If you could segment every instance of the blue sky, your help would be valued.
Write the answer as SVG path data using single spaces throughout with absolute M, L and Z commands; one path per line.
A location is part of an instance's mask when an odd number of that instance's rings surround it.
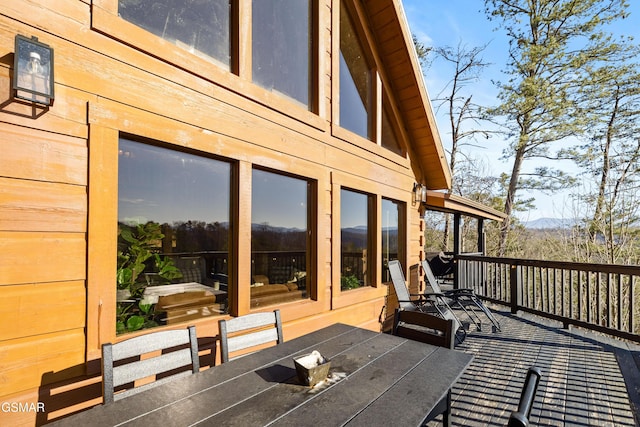
M 475 102 L 482 105 L 491 105 L 495 103 L 496 90 L 490 80 L 506 80 L 501 71 L 506 63 L 507 41 L 500 29 L 496 30 L 497 23 L 488 20 L 484 12 L 484 0 L 402 0 L 411 31 L 424 45 L 437 47 L 465 45 L 468 49 L 488 44 L 482 57 L 485 62 L 492 63 L 485 70 L 478 82 L 468 86 Z M 531 220 L 542 217 L 574 217 L 573 208 L 566 197 L 567 193 L 557 194 L 552 196 L 534 192 L 537 207 L 535 211 L 517 215 L 524 220 Z M 495 140 L 490 140 L 490 145 L 481 148 L 465 149 L 483 164 L 489 174 L 498 175 L 503 172 L 509 173 L 512 166 L 512 160 L 501 160 L 503 150 L 506 146 L 506 142 Z M 435 62 L 426 73 L 425 79 L 429 95 L 433 100 L 441 92 L 453 74 L 445 64 Z M 634 36 L 636 42 L 640 42 L 640 0 L 630 0 L 630 17 L 618 23 L 612 31 L 621 34 Z M 450 135 L 445 111 L 438 111 L 434 103 L 442 141 L 446 149 L 450 147 Z M 562 163 L 562 168 L 572 172 L 576 169 L 572 162 Z M 525 164 L 526 168 L 533 169 L 534 164 Z

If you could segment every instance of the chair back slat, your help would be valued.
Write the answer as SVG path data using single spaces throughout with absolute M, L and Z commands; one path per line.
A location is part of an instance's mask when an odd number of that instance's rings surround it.
M 272 328 L 272 329 L 257 331 L 251 334 L 241 335 L 228 338 L 228 350 L 230 353 L 259 345 L 278 341 L 278 335 L 276 329 Z
M 233 333 L 245 330 L 262 327 L 270 325 L 272 326 L 276 324 L 276 317 L 275 312 L 266 312 L 264 313 L 254 313 L 230 319 L 225 321 L 227 333 Z
M 113 355 L 114 361 L 125 359 L 139 355 L 182 345 L 189 343 L 189 333 L 188 329 L 160 331 L 128 339 L 113 346 Z
M 405 338 L 447 348 L 453 349 L 455 344 L 454 320 L 445 319 L 425 313 L 414 311 L 407 311 L 396 309 L 394 317 L 394 323 L 393 334 Z
M 183 367 L 192 364 L 190 348 L 184 349 L 168 353 L 147 359 L 136 361 L 114 368 L 113 382 L 115 387 L 160 373 L 169 371 Z

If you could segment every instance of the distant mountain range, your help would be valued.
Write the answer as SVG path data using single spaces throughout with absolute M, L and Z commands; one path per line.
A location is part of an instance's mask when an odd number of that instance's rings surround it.
M 573 227 L 575 224 L 575 219 L 553 218 L 545 217 L 530 221 L 522 221 L 523 225 L 528 229 L 564 229 Z

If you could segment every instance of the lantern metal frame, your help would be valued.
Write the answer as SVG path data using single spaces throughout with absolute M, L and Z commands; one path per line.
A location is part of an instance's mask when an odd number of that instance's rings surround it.
M 30 102 L 47 106 L 53 105 L 54 99 L 54 50 L 49 45 L 39 42 L 36 36 L 30 38 L 20 35 L 16 35 L 15 40 L 14 63 L 12 87 L 14 98 Z

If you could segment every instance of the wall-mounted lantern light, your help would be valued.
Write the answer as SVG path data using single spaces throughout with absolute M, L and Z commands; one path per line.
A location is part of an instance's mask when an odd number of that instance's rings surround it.
M 14 71 L 12 88 L 16 98 L 48 106 L 53 105 L 54 97 L 54 53 L 52 48 L 46 44 L 40 43 L 36 37 L 28 38 L 20 35 L 16 35 L 15 40 Z
M 427 188 L 423 185 L 418 183 L 414 183 L 413 190 L 412 189 L 413 196 L 412 205 L 414 205 L 422 203 L 426 203 Z

